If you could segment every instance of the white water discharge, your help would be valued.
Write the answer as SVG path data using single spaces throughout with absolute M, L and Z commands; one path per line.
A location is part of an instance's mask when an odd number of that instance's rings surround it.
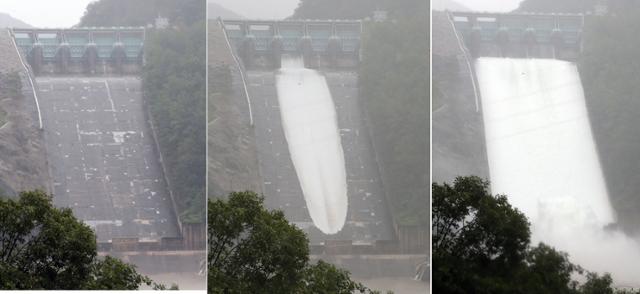
M 316 227 L 326 234 L 335 234 L 341 230 L 346 220 L 348 202 L 347 195 L 346 173 L 344 155 L 337 123 L 337 117 L 334 104 L 325 77 L 316 71 L 304 68 L 304 64 L 301 58 L 283 57 L 281 69 L 276 76 L 276 83 L 283 127 L 291 156 L 304 196 L 311 217 Z
M 638 281 L 640 277 L 640 256 L 638 243 L 617 232 L 607 231 L 603 228 L 616 220 L 611 207 L 592 134 L 580 79 L 576 66 L 568 61 L 533 59 L 480 58 L 476 62 L 476 71 L 481 93 L 492 193 L 508 195 L 510 202 L 528 217 L 532 225 L 532 239 L 533 243 L 544 242 L 569 253 L 572 262 L 579 264 L 588 270 L 613 273 L 618 283 Z

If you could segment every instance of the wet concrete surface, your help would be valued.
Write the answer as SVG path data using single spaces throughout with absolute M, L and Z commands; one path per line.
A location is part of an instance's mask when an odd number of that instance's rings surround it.
M 157 240 L 162 237 L 178 237 L 178 229 L 168 193 L 143 107 L 140 78 L 134 77 L 103 77 L 97 78 L 69 77 L 38 77 L 37 83 L 53 184 L 55 206 L 72 208 L 75 215 L 95 230 L 99 241 L 107 241 L 119 237 L 132 237 L 144 240 Z
M 326 235 L 314 226 L 309 215 L 296 173 L 291 160 L 282 126 L 275 84 L 275 71 L 248 71 L 247 76 L 255 124 L 256 141 L 264 189 L 265 202 L 269 208 L 283 210 L 288 219 L 302 229 L 308 234 L 311 244 L 318 244 L 327 240 L 352 240 L 356 243 L 369 243 L 376 240 L 390 240 L 394 238 L 389 214 L 384 198 L 384 193 L 370 139 L 358 97 L 358 78 L 356 72 L 324 72 L 336 107 L 341 138 L 346 162 L 348 207 L 347 220 L 343 229 L 335 235 Z

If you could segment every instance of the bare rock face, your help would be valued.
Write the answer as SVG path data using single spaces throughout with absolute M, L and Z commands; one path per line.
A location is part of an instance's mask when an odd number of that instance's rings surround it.
M 216 20 L 209 23 L 209 88 L 208 101 L 209 105 L 208 138 L 208 197 L 221 197 L 232 191 L 240 191 L 249 190 L 261 193 L 262 187 L 256 148 L 254 129 L 250 124 L 249 111 L 239 70 L 234 61 L 225 39 L 223 31 Z
M 28 75 L 20 63 L 20 58 L 12 42 L 10 34 L 5 30 L 0 30 L 0 196 L 14 195 L 21 191 L 39 189 L 46 191 L 51 191 L 46 156 L 46 147 L 44 143 L 43 134 L 39 127 L 37 110 L 30 85 L 27 79 Z

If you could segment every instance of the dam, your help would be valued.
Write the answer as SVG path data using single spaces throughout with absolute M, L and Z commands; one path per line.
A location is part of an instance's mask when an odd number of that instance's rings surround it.
M 464 56 L 464 67 L 468 69 L 475 95 L 476 111 L 480 115 L 492 194 L 506 194 L 509 202 L 525 214 L 531 223 L 532 244 L 543 242 L 569 254 L 570 260 L 592 271 L 612 273 L 618 283 L 626 283 L 638 280 L 634 268 L 640 258 L 637 253 L 638 243 L 612 227 L 617 218 L 610 202 L 607 186 L 598 155 L 579 72 L 575 62 L 581 54 L 582 16 L 557 14 L 472 14 L 452 12 L 448 17 Z M 529 36 L 516 34 L 511 32 L 527 32 Z M 473 98 L 469 96 L 467 103 L 474 104 Z
M 219 20 L 240 70 L 233 73 L 235 81 L 245 80 L 246 92 L 242 88 L 242 84 L 237 85 L 238 92 L 245 92 L 256 143 L 263 192 L 267 208 L 284 210 L 287 219 L 306 232 L 309 238 L 312 252 L 322 253 L 330 244 L 373 248 L 377 244 L 394 240 L 395 236 L 370 136 L 359 95 L 356 67 L 359 61 L 361 26 L 360 21 L 303 20 L 269 21 L 255 20 Z M 306 151 L 298 148 L 298 142 L 306 142 L 318 145 Z M 324 198 L 330 200 L 317 202 L 313 199 Z
M 45 73 L 52 74 L 94 74 L 98 73 L 107 74 L 136 74 L 143 62 L 143 48 L 145 37 L 145 29 L 133 27 L 101 27 L 99 28 L 46 29 L 12 29 L 12 33 L 19 48 L 35 74 Z
M 182 233 L 174 202 L 168 188 L 151 124 L 142 94 L 142 82 L 138 75 L 143 64 L 144 28 L 117 28 L 27 29 L 12 29 L 10 33 L 25 64 L 30 70 L 45 142 L 54 205 L 72 208 L 75 215 L 96 231 L 99 251 L 123 251 L 170 249 L 178 249 Z
M 206 257 L 203 224 L 183 224 L 179 218 L 172 192 L 168 183 L 153 124 L 143 93 L 141 75 L 144 58 L 145 29 L 120 27 L 98 28 L 45 29 L 9 29 L 8 34 L 13 39 L 12 50 L 21 61 L 25 74 L 22 80 L 34 102 L 33 111 L 39 119 L 38 135 L 43 138 L 48 174 L 47 190 L 53 195 L 54 206 L 71 208 L 75 216 L 95 232 L 98 256 L 113 256 L 125 262 L 134 264 L 140 273 L 150 276 L 156 281 L 168 284 L 177 282 L 181 289 L 202 288 L 204 281 L 200 266 Z

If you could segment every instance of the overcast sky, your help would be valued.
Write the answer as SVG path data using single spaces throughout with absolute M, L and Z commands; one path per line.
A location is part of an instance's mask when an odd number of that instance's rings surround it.
M 0 0 L 0 12 L 7 13 L 16 18 L 36 27 L 50 27 L 61 28 L 70 27 L 78 23 L 81 17 L 84 13 L 87 5 L 96 0 Z
M 36 27 L 69 27 L 78 23 L 85 10 L 87 4 L 96 0 L 65 0 L 61 1 L 47 0 L 0 0 L 0 12 L 4 12 L 9 14 Z M 211 0 L 239 14 L 248 18 L 275 19 L 280 19 L 291 15 L 298 4 L 299 0 Z M 515 9 L 521 0 L 456 0 L 471 9 L 481 11 L 509 11 Z
M 226 8 L 246 18 L 259 19 L 281 19 L 292 15 L 294 10 L 298 5 L 299 0 L 211 0 L 210 2 L 217 3 Z
M 514 10 L 522 0 L 453 0 L 475 11 L 505 12 Z

